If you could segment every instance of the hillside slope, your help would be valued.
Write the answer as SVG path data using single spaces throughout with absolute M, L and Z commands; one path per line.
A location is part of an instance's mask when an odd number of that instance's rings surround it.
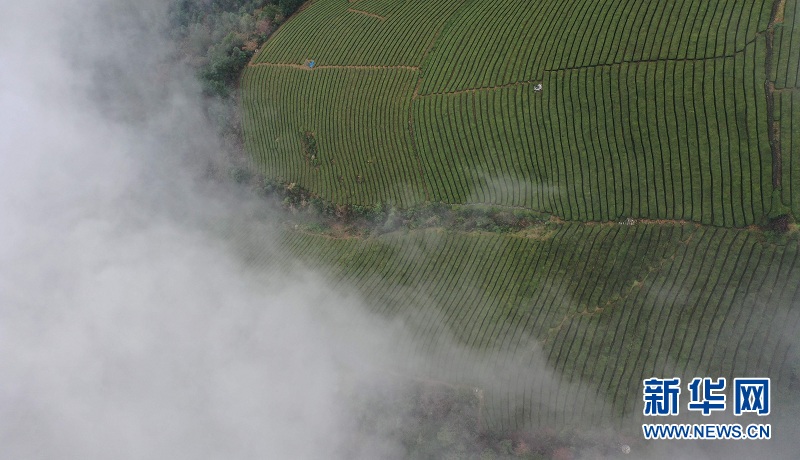
M 515 430 L 533 426 L 624 425 L 642 415 L 641 381 L 652 376 L 678 376 L 687 381 L 696 376 L 768 376 L 774 379 L 776 402 L 796 398 L 800 389 L 800 346 L 796 333 L 800 327 L 800 260 L 797 241 L 784 246 L 766 242 L 755 232 L 691 226 L 549 224 L 536 230 L 510 236 L 483 233 L 463 233 L 434 229 L 399 232 L 369 239 L 336 239 L 295 231 L 286 232 L 284 244 L 291 254 L 311 265 L 326 269 L 337 282 L 358 287 L 378 314 L 403 320 L 417 331 L 413 343 L 397 344 L 410 359 L 421 356 L 437 356 L 415 372 L 418 376 L 486 388 L 487 425 L 498 430 Z M 439 349 L 449 335 L 463 349 Z
M 567 220 L 606 221 L 622 217 L 687 220 L 718 226 L 743 227 L 800 206 L 800 173 L 792 123 L 798 124 L 796 56 L 786 50 L 798 41 L 797 1 L 633 2 L 588 2 L 584 0 L 532 3 L 520 0 L 432 2 L 316 0 L 276 32 L 247 69 L 242 80 L 246 143 L 265 175 L 297 184 L 336 204 L 387 203 L 405 208 L 425 201 L 506 205 L 549 212 Z M 305 146 L 309 138 L 316 142 L 313 153 Z
M 770 376 L 781 401 L 800 401 L 800 262 L 796 232 L 780 237 L 754 227 L 780 215 L 800 214 L 800 104 L 795 104 L 800 86 L 800 12 L 796 0 L 625 2 L 576 0 L 532 2 L 522 0 L 413 2 L 397 0 L 316 0 L 282 26 L 258 53 L 241 80 L 246 145 L 264 176 L 298 186 L 332 203 L 408 208 L 427 202 L 494 205 L 539 211 L 563 218 L 532 224 L 519 233 L 488 233 L 439 228 L 400 230 L 377 236 L 339 239 L 300 225 L 284 232 L 285 261 L 299 258 L 346 286 L 355 286 L 378 314 L 403 321 L 415 330 L 414 339 L 397 345 L 408 358 L 435 356 L 412 371 L 416 376 L 486 389 L 485 423 L 499 430 L 581 425 L 630 427 L 642 415 L 642 380 L 651 376 L 710 377 Z M 439 349 L 452 338 L 457 349 Z M 788 405 L 775 414 L 792 414 Z

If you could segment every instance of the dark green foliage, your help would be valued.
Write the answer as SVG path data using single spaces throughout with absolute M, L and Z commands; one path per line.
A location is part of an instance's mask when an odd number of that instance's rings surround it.
M 380 203 L 369 205 L 338 205 L 330 202 L 294 183 L 287 183 L 260 176 L 252 183 L 261 196 L 277 198 L 287 210 L 305 211 L 303 222 L 298 222 L 305 230 L 315 232 L 331 230 L 331 224 L 337 224 L 340 230 L 352 235 L 378 235 L 404 229 L 409 230 L 423 228 L 442 227 L 454 230 L 505 233 L 518 232 L 534 226 L 547 223 L 552 217 L 548 214 L 534 211 L 517 209 L 511 210 L 490 206 L 472 205 L 451 205 L 443 203 L 426 203 L 406 209 Z M 233 168 L 230 175 L 238 183 L 250 182 L 254 176 L 242 168 Z
M 769 230 L 779 233 L 783 234 L 789 231 L 789 227 L 792 222 L 791 216 L 787 214 L 783 214 L 770 219 L 768 226 Z
M 314 167 L 318 167 L 320 165 L 320 161 L 318 155 L 317 144 L 316 139 L 312 131 L 306 131 L 302 134 L 301 141 L 305 157 L 307 163 Z
M 237 87 L 240 74 L 252 57 L 255 51 L 272 32 L 277 27 L 303 3 L 297 0 L 213 0 L 209 1 L 193 0 L 174 0 L 169 10 L 172 37 L 179 41 L 186 60 L 197 68 L 199 77 L 206 95 L 227 98 Z
M 249 182 L 253 174 L 248 170 L 244 168 L 238 167 L 232 167 L 229 171 L 229 175 L 233 181 L 239 184 L 243 184 Z
M 286 18 L 295 11 L 303 4 L 305 0 L 278 0 L 277 4 L 280 11 Z
M 206 94 L 213 96 L 228 97 L 238 81 L 240 73 L 246 66 L 253 54 L 253 51 L 245 51 L 241 48 L 244 44 L 242 39 L 231 32 L 221 43 L 210 48 L 208 56 L 209 62 L 200 71 L 199 76 Z

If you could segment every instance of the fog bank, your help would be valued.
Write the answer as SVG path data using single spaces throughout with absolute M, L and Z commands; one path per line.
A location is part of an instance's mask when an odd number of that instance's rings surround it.
M 356 373 L 381 356 L 382 332 L 365 330 L 353 335 L 342 323 L 326 320 L 317 313 L 322 308 L 346 316 L 363 314 L 356 298 L 331 291 L 322 278 L 305 271 L 268 275 L 243 263 L 235 250 L 237 234 L 259 238 L 265 255 L 270 253 L 270 224 L 261 204 L 243 192 L 201 179 L 207 163 L 219 158 L 220 143 L 202 116 L 198 86 L 189 70 L 170 64 L 170 44 L 162 38 L 167 2 L 88 1 L 64 2 L 41 0 L 0 6 L 0 287 L 0 445 L 4 458 L 337 458 L 352 427 L 340 394 L 344 370 Z M 374 447 L 390 456 L 392 445 Z

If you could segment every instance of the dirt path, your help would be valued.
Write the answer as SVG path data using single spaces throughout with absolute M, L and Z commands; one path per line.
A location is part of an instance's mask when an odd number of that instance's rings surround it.
M 351 8 L 348 8 L 347 11 L 353 13 L 360 14 L 383 21 L 387 19 L 386 17 L 377 14 L 364 11 Z
M 564 71 L 570 71 L 617 66 L 625 64 L 635 65 L 660 63 L 669 62 L 700 62 L 719 59 L 733 58 L 744 52 L 749 45 L 755 42 L 760 35 L 769 34 L 771 28 L 764 31 L 759 31 L 754 38 L 745 43 L 744 47 L 729 54 L 696 58 L 675 58 L 649 59 L 613 62 L 570 67 L 550 68 L 542 70 L 542 74 L 547 74 Z M 450 91 L 421 94 L 415 93 L 414 98 L 441 95 L 450 95 L 465 94 L 509 88 L 534 84 L 541 82 L 543 78 L 532 79 L 512 82 L 499 85 L 487 86 Z M 785 1 L 783 0 L 776 0 L 779 2 Z
M 364 70 L 404 70 L 417 72 L 421 69 L 417 66 L 402 66 L 404 65 L 394 66 L 366 65 L 316 65 L 312 68 L 307 65 L 291 63 L 277 63 L 263 62 L 261 63 L 252 63 L 248 64 L 248 67 L 261 67 L 259 66 L 290 68 L 300 70 L 314 71 L 320 69 L 341 69 Z
M 415 93 L 414 98 L 420 98 L 443 95 L 454 95 L 475 93 L 484 91 L 497 90 L 534 84 L 541 82 L 541 79 L 535 79 L 531 80 L 517 81 L 500 85 L 479 87 L 475 88 L 469 88 L 460 90 L 421 94 Z
M 610 221 L 588 221 L 582 222 L 586 225 L 602 225 L 606 226 L 623 225 L 628 225 L 628 226 L 641 224 L 642 225 L 678 226 L 682 226 L 692 224 L 697 224 L 697 222 L 687 221 L 689 220 L 671 219 L 657 219 L 635 218 L 628 218 L 622 221 L 618 221 L 614 220 Z
M 691 234 L 679 241 L 675 248 L 668 254 L 666 254 L 658 260 L 653 262 L 643 271 L 644 275 L 634 281 L 625 292 L 612 295 L 610 299 L 601 306 L 597 305 L 592 308 L 586 307 L 582 310 L 570 313 L 564 316 L 560 322 L 555 326 L 549 329 L 542 343 L 544 345 L 555 339 L 564 327 L 580 317 L 594 317 L 602 314 L 609 310 L 616 308 L 624 304 L 626 300 L 643 287 L 648 280 L 653 277 L 657 277 L 667 263 L 674 261 L 682 247 L 686 247 L 693 240 L 693 235 Z

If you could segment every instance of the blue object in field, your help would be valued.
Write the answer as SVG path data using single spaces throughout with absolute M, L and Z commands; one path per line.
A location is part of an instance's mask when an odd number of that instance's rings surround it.
M 311 60 L 308 64 L 309 68 L 314 68 L 315 64 L 315 61 Z

